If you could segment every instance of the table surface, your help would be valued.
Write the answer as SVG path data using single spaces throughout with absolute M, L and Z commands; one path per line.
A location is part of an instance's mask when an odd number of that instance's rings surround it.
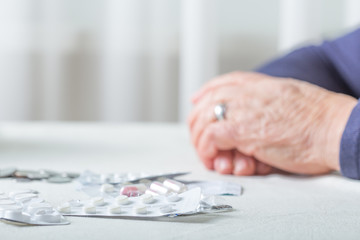
M 0 222 L 0 239 L 74 239 L 94 239 L 111 238 L 116 239 L 185 239 L 302 239 L 360 239 L 360 182 L 343 178 L 337 174 L 316 177 L 279 175 L 240 177 L 219 174 L 206 170 L 199 161 L 190 143 L 186 126 L 175 124 L 155 124 L 139 123 L 117 124 L 75 123 L 1 123 L 0 128 L 0 168 L 13 166 L 23 169 L 48 169 L 79 172 L 86 170 L 102 173 L 124 172 L 128 171 L 139 172 L 143 171 L 156 173 L 161 172 L 191 171 L 191 175 L 182 178 L 188 180 L 216 180 L 240 183 L 244 189 L 242 196 L 225 197 L 226 202 L 234 207 L 234 211 L 223 213 L 204 214 L 170 219 L 166 218 L 155 221 L 141 220 L 68 217 L 72 224 L 64 226 L 36 227 L 10 225 Z M 75 183 L 67 184 L 52 184 L 41 182 L 20 183 L 3 178 L 0 182 L 0 190 L 7 191 L 13 189 L 30 188 L 39 190 L 44 198 L 54 204 L 80 197 L 81 193 L 75 191 Z

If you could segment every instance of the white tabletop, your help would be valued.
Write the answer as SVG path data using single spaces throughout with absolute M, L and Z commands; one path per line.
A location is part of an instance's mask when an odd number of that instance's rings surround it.
M 360 182 L 346 179 L 336 174 L 317 177 L 285 176 L 279 175 L 243 177 L 225 176 L 206 170 L 199 161 L 190 143 L 186 126 L 171 124 L 99 124 L 79 123 L 75 124 L 53 123 L 1 123 L 0 128 L 0 168 L 14 166 L 21 169 L 48 169 L 81 172 L 88 170 L 101 173 L 124 172 L 128 171 L 165 172 L 191 171 L 191 174 L 183 178 L 187 180 L 218 180 L 239 183 L 244 187 L 243 195 L 238 197 L 225 197 L 226 202 L 236 209 L 231 212 L 212 214 L 204 214 L 170 219 L 166 218 L 156 221 L 140 220 L 68 217 L 71 225 L 46 227 L 22 227 L 0 223 L 0 239 L 127 239 L 208 239 L 360 239 Z M 44 182 L 18 183 L 12 180 L 0 179 L 0 190 L 5 191 L 22 188 L 32 188 L 40 191 L 44 198 L 55 204 L 74 198 L 80 198 L 84 196 L 75 190 L 74 184 L 51 184 Z

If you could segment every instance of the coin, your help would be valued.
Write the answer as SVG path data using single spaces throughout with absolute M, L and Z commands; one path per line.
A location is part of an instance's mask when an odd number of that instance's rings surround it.
M 10 168 L 0 169 L 0 178 L 5 178 L 13 176 L 13 175 L 16 171 L 17 169 L 12 167 Z
M 31 173 L 27 174 L 27 178 L 28 178 L 32 180 L 37 180 L 46 179 L 50 177 L 50 175 L 44 172 L 33 172 L 35 173 Z
M 34 174 L 38 173 L 37 171 L 27 170 L 16 170 L 14 174 L 15 177 L 18 178 L 28 178 L 29 173 L 30 174 Z
M 47 179 L 48 182 L 53 183 L 67 183 L 72 181 L 72 179 L 68 177 L 58 176 L 53 176 L 55 177 L 51 177 Z

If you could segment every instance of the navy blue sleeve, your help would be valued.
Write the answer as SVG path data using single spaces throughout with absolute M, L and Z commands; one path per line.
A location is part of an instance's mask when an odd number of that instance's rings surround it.
M 302 48 L 266 64 L 255 71 L 273 76 L 294 78 L 315 84 L 331 91 L 342 93 L 358 98 L 360 97 L 360 29 L 332 41 L 327 41 L 319 46 L 313 46 Z M 341 139 L 340 150 L 340 162 L 341 172 L 344 176 L 355 179 L 360 179 L 360 103 L 358 103 L 351 113 Z

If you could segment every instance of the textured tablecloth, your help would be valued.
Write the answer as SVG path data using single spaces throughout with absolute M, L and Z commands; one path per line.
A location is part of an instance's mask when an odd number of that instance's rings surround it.
M 0 128 L 0 168 L 13 166 L 23 169 L 48 169 L 81 172 L 87 170 L 102 173 L 134 171 L 158 172 L 192 171 L 191 175 L 182 178 L 188 180 L 218 180 L 239 183 L 244 187 L 243 195 L 238 197 L 225 197 L 226 202 L 236 209 L 231 212 L 199 215 L 169 219 L 163 218 L 157 221 L 139 220 L 68 217 L 72 225 L 45 227 L 22 227 L 0 223 L 0 239 L 157 239 L 360 239 L 360 182 L 343 178 L 337 174 L 316 177 L 273 175 L 261 177 L 257 176 L 247 177 L 224 176 L 206 170 L 198 160 L 190 142 L 186 126 L 173 124 L 140 124 L 38 123 L 1 123 Z M 85 198 L 82 194 L 75 190 L 75 183 L 67 184 L 51 184 L 44 182 L 18 183 L 13 180 L 0 179 L 0 190 L 5 191 L 22 188 L 32 188 L 40 191 L 44 198 L 55 204 L 74 198 Z

